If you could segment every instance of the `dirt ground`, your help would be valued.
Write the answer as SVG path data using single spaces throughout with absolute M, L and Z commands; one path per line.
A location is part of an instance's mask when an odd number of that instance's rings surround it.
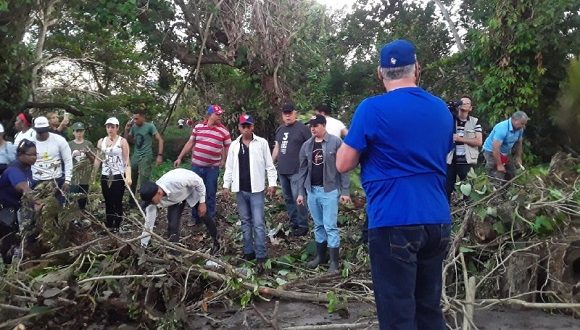
M 348 305 L 348 313 L 337 313 L 329 314 L 325 306 L 321 304 L 298 302 L 280 302 L 277 318 L 278 324 L 282 329 L 288 327 L 325 325 L 343 323 L 366 323 L 370 325 L 363 329 L 377 329 L 374 306 L 362 303 L 352 303 Z M 567 315 L 553 315 L 537 310 L 476 310 L 475 323 L 479 330 L 503 330 L 514 329 L 537 330 L 567 330 L 580 329 L 580 320 Z M 218 307 L 210 309 L 207 315 L 197 314 L 193 323 L 195 329 L 273 329 L 258 314 L 252 306 L 242 310 L 237 307 L 228 308 Z M 255 303 L 256 308 L 267 318 L 271 319 L 274 308 L 274 301 Z

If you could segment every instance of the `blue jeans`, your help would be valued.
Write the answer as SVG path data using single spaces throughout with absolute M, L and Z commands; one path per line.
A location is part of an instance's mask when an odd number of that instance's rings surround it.
M 301 228 L 308 229 L 307 217 L 308 211 L 305 206 L 297 206 L 296 201 L 301 187 L 298 182 L 298 173 L 295 174 L 288 175 L 284 174 L 279 174 L 279 178 L 283 193 L 288 213 L 291 223 L 293 229 L 297 229 Z
M 442 269 L 443 261 L 448 251 L 451 224 L 435 224 L 433 225 L 423 225 L 375 228 L 369 230 L 369 249 L 374 292 L 380 330 L 402 329 L 441 330 L 446 329 L 440 304 L 442 288 Z
M 217 187 L 219 172 L 219 166 L 203 167 L 192 165 L 192 171 L 200 176 L 202 179 L 206 189 L 206 197 L 207 215 L 210 219 L 214 219 L 216 212 L 216 197 Z M 192 220 L 196 223 L 201 223 L 197 213 L 197 208 L 193 206 L 192 211 Z
M 319 186 L 312 186 L 311 190 L 308 195 L 307 200 L 308 206 L 314 222 L 314 229 L 315 239 L 317 243 L 322 243 L 326 241 L 329 248 L 338 248 L 340 243 L 340 234 L 337 226 L 338 206 L 338 202 L 339 194 L 337 189 L 329 192 L 325 192 L 323 187 Z
M 240 218 L 244 244 L 243 251 L 244 254 L 250 254 L 255 252 L 257 258 L 266 258 L 267 254 L 265 242 L 266 236 L 265 230 L 264 209 L 264 202 L 265 196 L 264 191 L 255 193 L 241 191 L 236 193 L 237 205 Z

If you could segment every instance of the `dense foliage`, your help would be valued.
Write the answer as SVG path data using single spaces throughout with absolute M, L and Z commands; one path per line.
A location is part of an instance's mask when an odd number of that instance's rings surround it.
M 527 110 L 532 118 L 528 131 L 530 154 L 543 161 L 560 148 L 578 148 L 568 128 L 571 122 L 561 119 L 561 108 L 569 104 L 557 98 L 566 96 L 573 83 L 565 83 L 572 61 L 580 55 L 579 18 L 580 0 L 543 1 L 465 0 L 460 2 L 400 0 L 358 1 L 345 12 L 333 12 L 312 0 L 243 0 L 156 0 L 112 1 L 51 0 L 29 1 L 0 0 L 0 92 L 1 120 L 7 125 L 18 110 L 29 109 L 38 113 L 54 109 L 63 109 L 85 117 L 77 118 L 99 128 L 104 117 L 112 114 L 123 118 L 136 108 L 146 108 L 161 129 L 174 124 L 179 117 L 202 118 L 207 103 L 221 103 L 228 113 L 225 121 L 233 130 L 237 114 L 245 111 L 255 114 L 258 134 L 271 138 L 278 119 L 277 109 L 284 100 L 293 99 L 305 114 L 317 103 L 330 103 L 339 118 L 348 123 L 358 103 L 366 96 L 382 92 L 382 86 L 376 78 L 376 54 L 382 44 L 395 38 L 408 38 L 416 44 L 422 67 L 422 86 L 449 101 L 465 94 L 473 95 L 476 106 L 475 114 L 490 126 L 517 110 Z M 567 107 L 565 118 L 578 116 L 578 107 Z

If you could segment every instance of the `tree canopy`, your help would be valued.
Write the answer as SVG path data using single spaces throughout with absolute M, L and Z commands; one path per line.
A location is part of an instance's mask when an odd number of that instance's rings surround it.
M 52 108 L 84 115 L 87 122 L 99 122 L 107 115 L 127 116 L 134 108 L 147 108 L 155 119 L 165 124 L 178 116 L 200 119 L 208 103 L 220 103 L 227 112 L 225 123 L 232 125 L 241 112 L 250 112 L 257 117 L 257 133 L 271 137 L 281 103 L 291 98 L 305 114 L 320 102 L 330 104 L 337 116 L 348 123 L 358 103 L 367 96 L 384 92 L 376 76 L 377 54 L 382 44 L 397 38 L 405 38 L 415 42 L 422 69 L 421 86 L 449 101 L 465 94 L 473 95 L 477 116 L 492 125 L 517 110 L 527 110 L 532 119 L 528 130 L 533 154 L 543 159 L 561 148 L 578 148 L 563 116 L 577 117 L 580 109 L 568 105 L 562 98 L 570 97 L 580 49 L 580 0 L 531 0 L 515 1 L 499 0 L 423 1 L 408 0 L 358 1 L 345 12 L 334 12 L 312 0 L 170 0 L 95 1 L 67 0 L 0 0 L 0 93 L 1 119 L 6 127 L 17 112 L 28 109 L 39 112 Z

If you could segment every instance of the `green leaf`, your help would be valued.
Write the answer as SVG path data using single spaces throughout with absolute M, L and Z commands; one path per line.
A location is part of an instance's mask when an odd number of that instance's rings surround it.
M 486 215 L 495 216 L 493 217 L 497 216 L 497 208 L 493 207 L 489 206 L 491 207 L 487 207 L 486 211 Z
M 471 194 L 472 188 L 471 184 L 467 183 L 465 183 L 460 185 L 460 189 L 461 193 L 465 196 L 469 196 Z
M 281 269 L 283 270 L 278 271 L 278 274 L 284 276 L 286 276 L 289 272 L 290 274 L 290 271 L 285 269 Z
M 251 300 L 252 296 L 252 292 L 251 291 L 247 291 L 241 296 L 240 303 L 242 308 L 244 308 L 248 305 Z
M 492 227 L 500 235 L 505 233 L 505 228 L 503 224 L 504 223 L 497 221 L 499 222 L 495 222 Z
M 274 280 L 276 281 L 278 285 L 283 285 L 289 282 L 287 282 L 287 281 L 279 277 L 278 277 Z
M 468 253 L 475 252 L 475 250 L 470 248 L 461 246 L 459 249 L 459 252 L 462 253 Z

